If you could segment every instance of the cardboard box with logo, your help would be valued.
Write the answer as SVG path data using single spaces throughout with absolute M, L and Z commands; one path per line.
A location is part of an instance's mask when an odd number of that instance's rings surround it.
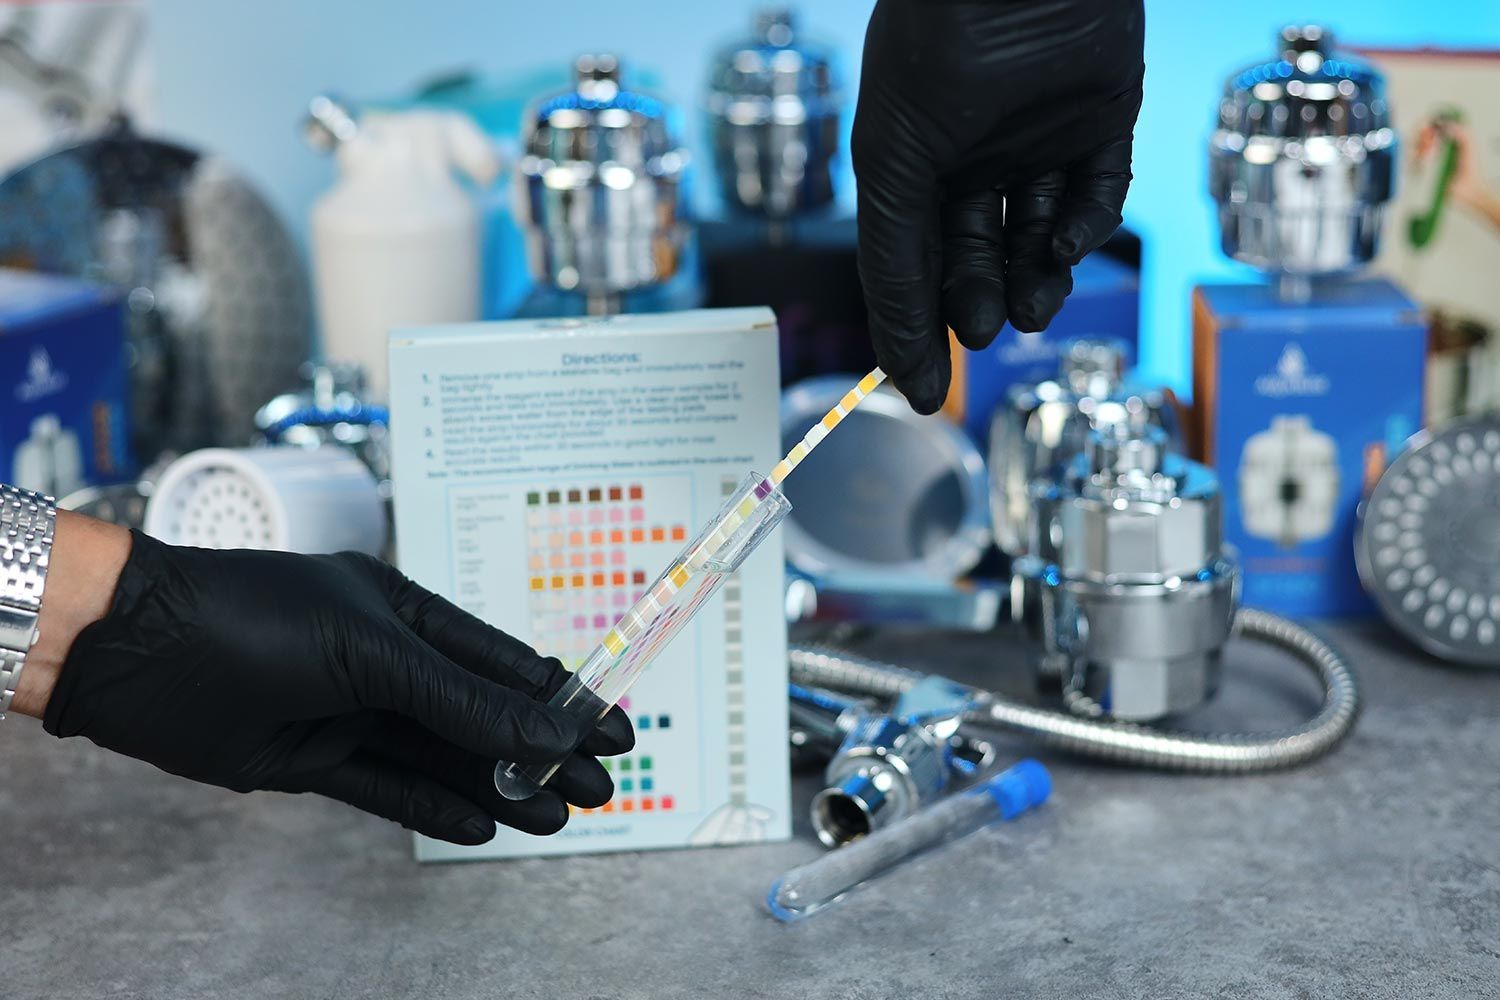
M 0 268 L 0 373 L 5 373 L 0 389 L 0 481 L 62 497 L 80 487 L 118 481 L 130 473 L 124 324 L 121 303 L 112 291 L 81 281 Z
M 1319 285 L 1308 302 L 1288 303 L 1266 285 L 1215 285 L 1196 288 L 1193 301 L 1194 387 L 1199 452 L 1222 480 L 1225 538 L 1238 549 L 1244 571 L 1244 604 L 1290 615 L 1332 617 L 1366 614 L 1371 608 L 1357 578 L 1353 545 L 1358 505 L 1396 450 L 1422 426 L 1426 330 L 1419 309 L 1394 283 L 1373 279 Z

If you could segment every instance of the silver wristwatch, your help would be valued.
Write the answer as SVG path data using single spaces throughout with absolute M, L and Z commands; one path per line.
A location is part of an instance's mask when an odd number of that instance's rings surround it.
M 0 719 L 8 711 L 16 690 L 26 657 L 37 637 L 37 624 L 54 535 L 57 509 L 52 497 L 0 484 Z

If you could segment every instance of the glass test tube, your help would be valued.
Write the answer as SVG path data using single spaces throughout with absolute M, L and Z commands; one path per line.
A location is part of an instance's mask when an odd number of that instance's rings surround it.
M 791 510 L 791 504 L 777 486 L 756 472 L 747 475 L 711 520 L 604 637 L 575 674 L 547 703 L 580 721 L 580 733 L 587 735 L 624 695 L 664 646 L 688 624 L 695 614 Z M 509 800 L 531 798 L 561 765 L 561 760 L 527 766 L 498 761 L 495 772 L 496 789 Z
M 771 886 L 766 899 L 767 908 L 779 921 L 792 922 L 821 911 L 855 888 L 920 853 L 975 832 L 997 820 L 1011 820 L 1048 799 L 1051 789 L 1051 777 L 1041 763 L 1027 758 L 975 786 L 940 801 L 880 831 L 861 838 L 786 873 Z

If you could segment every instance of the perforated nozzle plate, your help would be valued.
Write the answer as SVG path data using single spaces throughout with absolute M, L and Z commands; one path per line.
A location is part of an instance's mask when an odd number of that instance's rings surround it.
M 1486 416 L 1449 425 L 1438 433 L 1420 435 L 1387 469 L 1364 507 L 1356 548 L 1361 579 L 1390 623 L 1427 651 L 1449 660 L 1500 667 L 1500 416 Z
M 167 509 L 157 529 L 163 540 L 173 543 L 216 549 L 237 548 L 271 549 L 281 547 L 285 540 L 278 538 L 270 508 L 271 499 L 265 495 L 263 488 L 242 471 L 225 466 L 214 466 L 195 470 L 180 481 L 170 495 L 160 499 Z

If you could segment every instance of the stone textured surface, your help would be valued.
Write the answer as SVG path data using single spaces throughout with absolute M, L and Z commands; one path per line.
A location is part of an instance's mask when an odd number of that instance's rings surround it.
M 0 725 L 0 842 L 7 846 L 0 886 L 0 996 L 21 998 L 372 997 L 514 998 L 883 997 L 1475 997 L 1500 995 L 1500 804 L 1496 776 L 1500 675 L 1452 669 L 1412 654 L 1384 629 L 1373 624 L 1326 629 L 1358 666 L 1369 701 L 1354 737 L 1332 757 L 1297 772 L 1256 778 L 1211 779 L 1136 772 L 1040 755 L 1054 769 L 1056 796 L 1041 812 L 932 854 L 800 926 L 777 925 L 759 906 L 771 878 L 818 853 L 804 823 L 791 843 L 741 848 L 426 867 L 414 864 L 405 832 L 311 796 L 239 795 L 193 785 L 79 742 L 58 743 L 25 718 Z M 1222 697 L 1192 725 L 1270 727 L 1310 709 L 1312 687 L 1276 655 L 1237 643 Z M 875 642 L 880 654 L 968 676 L 995 662 L 991 681 L 1014 680 L 1013 644 L 1001 635 L 938 642 L 896 635 Z M 807 776 L 798 782 L 799 811 L 814 790 Z M 1012 757 L 1029 751 L 1022 742 L 1003 742 Z

